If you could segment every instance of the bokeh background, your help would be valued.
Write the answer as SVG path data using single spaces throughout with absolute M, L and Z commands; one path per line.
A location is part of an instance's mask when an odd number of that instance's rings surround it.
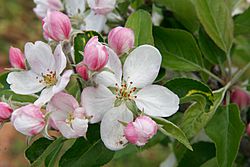
M 33 42 L 38 40 L 42 40 L 42 25 L 41 21 L 35 15 L 32 10 L 35 5 L 32 0 L 0 0 L 0 72 L 3 72 L 4 68 L 9 67 L 8 56 L 8 51 L 10 46 L 18 47 L 23 51 L 25 43 L 30 41 Z M 9 123 L 3 126 L 0 130 L 0 167 L 25 167 L 30 165 L 24 156 L 24 152 L 27 146 L 25 137 L 19 133 L 15 131 Z M 166 158 L 168 154 L 168 150 L 163 145 L 157 145 L 153 147 L 144 151 L 137 150 L 138 152 L 113 161 L 106 165 L 106 167 L 123 167 L 127 166 L 132 167 L 152 167 L 159 166 L 162 161 Z

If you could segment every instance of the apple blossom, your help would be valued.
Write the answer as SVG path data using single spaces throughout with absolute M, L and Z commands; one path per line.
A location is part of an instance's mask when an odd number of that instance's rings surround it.
M 82 30 L 91 30 L 99 32 L 103 31 L 105 26 L 107 19 L 106 15 L 99 14 L 94 11 L 91 8 L 90 11 L 85 11 L 86 7 L 86 3 L 85 0 L 65 0 L 66 11 L 69 16 L 70 16 L 72 21 L 72 25 L 77 25 L 75 26 Z
M 46 123 L 45 122 L 44 116 L 40 109 L 40 107 L 32 104 L 29 104 L 18 109 L 13 112 L 11 117 L 11 121 L 16 130 L 23 134 L 28 136 L 32 136 L 36 135 L 41 132 L 44 128 Z
M 88 41 L 84 49 L 84 59 L 83 61 L 84 63 L 88 68 L 89 69 L 93 71 L 98 71 L 100 70 L 107 64 L 108 60 L 108 52 L 106 46 L 102 44 L 98 41 L 98 37 L 96 36 L 94 36 Z
M 124 130 L 124 133 L 126 138 L 130 143 L 135 144 L 139 146 L 142 146 L 146 144 L 148 140 L 152 138 L 156 133 L 158 128 L 157 124 L 149 117 L 147 116 L 139 116 L 141 117 L 137 117 L 134 122 L 129 122 Z
M 120 55 L 127 52 L 132 48 L 133 48 L 135 39 L 133 30 L 132 30 L 128 28 L 121 27 L 117 27 L 113 29 L 109 32 L 108 39 L 108 43 L 110 47 L 111 48 L 115 51 L 117 55 Z
M 50 117 L 55 125 L 56 128 L 61 132 L 64 137 L 69 138 L 75 138 L 83 136 L 86 136 L 86 134 L 88 126 L 88 121 L 86 113 L 84 108 L 80 107 L 78 103 L 74 97 L 68 94 L 61 92 L 54 96 L 48 104 L 47 109 L 51 113 Z
M 24 69 L 26 68 L 24 55 L 23 54 L 19 48 L 10 47 L 9 52 L 9 60 L 11 64 L 11 66 L 15 68 Z
M 63 5 L 60 0 L 34 0 L 34 3 L 36 3 L 36 7 L 33 10 L 36 14 L 38 17 L 43 18 L 46 16 L 48 10 L 49 11 L 59 11 L 63 9 Z
M 56 41 L 62 41 L 70 38 L 71 26 L 70 20 L 67 15 L 57 11 L 53 11 L 53 12 L 48 11 L 47 15 L 43 20 L 43 25 L 44 35 Z
M 0 102 L 0 122 L 4 121 L 10 118 L 11 114 L 13 111 L 11 107 L 6 103 L 4 102 Z
M 115 8 L 116 0 L 87 0 L 88 4 L 93 11 L 98 14 L 104 15 L 109 13 Z
M 86 66 L 82 61 L 81 63 L 77 64 L 76 69 L 77 73 L 86 81 L 89 80 L 88 68 Z
M 30 67 L 30 70 L 17 72 L 12 72 L 8 74 L 7 81 L 10 85 L 10 89 L 16 93 L 26 95 L 33 94 L 42 91 L 39 97 L 35 103 L 37 105 L 42 105 L 49 101 L 53 96 L 55 94 L 63 90 L 67 85 L 70 79 L 70 77 L 73 72 L 72 70 L 68 70 L 62 73 L 66 66 L 66 58 L 63 52 L 60 44 L 57 46 L 53 56 L 50 46 L 38 40 L 35 44 L 30 43 L 26 43 L 25 48 L 25 55 Z
M 85 105 L 86 111 L 91 117 L 90 122 L 95 123 L 101 121 L 101 136 L 106 147 L 112 150 L 117 150 L 123 148 L 125 142 L 123 134 L 124 126 L 118 126 L 119 122 L 124 120 L 130 123 L 133 119 L 133 115 L 129 109 L 124 105 L 128 102 L 134 102 L 139 109 L 148 115 L 153 116 L 167 117 L 177 112 L 179 105 L 179 97 L 165 87 L 157 85 L 152 85 L 159 72 L 162 58 L 160 53 L 155 47 L 148 45 L 143 45 L 138 47 L 130 53 L 125 61 L 122 73 L 122 65 L 117 55 L 111 49 L 107 48 L 109 53 L 109 61 L 106 66 L 108 68 L 115 73 L 104 71 L 96 75 L 94 79 L 97 84 L 100 84 L 96 87 L 88 87 L 83 90 L 81 99 L 83 104 Z M 121 105 L 117 107 L 115 104 L 118 100 Z M 110 90 L 111 87 L 117 90 L 115 92 Z M 117 129 L 115 131 L 111 129 Z M 122 118 L 122 120 L 118 119 Z

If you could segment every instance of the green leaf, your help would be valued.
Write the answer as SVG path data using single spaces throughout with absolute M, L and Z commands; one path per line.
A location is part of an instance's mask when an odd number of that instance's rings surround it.
M 74 144 L 62 157 L 59 163 L 59 167 L 73 167 L 86 166 L 90 167 L 101 166 L 105 164 L 110 161 L 113 157 L 114 153 L 113 151 L 107 149 L 102 142 L 101 139 L 97 140 L 96 142 L 92 144 L 88 141 L 83 138 L 78 138 Z
M 203 29 L 202 28 L 199 32 L 199 44 L 201 51 L 206 58 L 211 62 L 209 63 L 216 64 L 221 64 L 226 60 L 226 56 L 225 52 L 220 49 L 209 37 Z
M 154 39 L 152 33 L 152 24 L 151 15 L 147 12 L 143 10 L 139 10 L 130 15 L 127 21 L 125 26 L 128 28 L 130 28 L 134 31 L 135 37 L 135 46 L 146 44 L 154 45 Z
M 159 27 L 155 27 L 153 32 L 155 41 L 155 45 L 160 51 L 163 57 L 162 66 L 166 68 L 170 68 L 174 70 L 183 71 L 199 71 L 201 70 L 203 66 L 202 57 L 200 51 L 196 42 L 193 36 L 188 32 L 183 30 L 177 29 L 170 29 Z
M 192 32 L 194 32 L 198 30 L 199 26 L 199 21 L 197 17 L 196 12 L 191 0 L 155 0 L 155 2 L 163 5 L 168 9 L 172 11 L 176 19 L 183 24 L 186 28 Z
M 176 94 L 177 94 L 179 98 L 181 98 L 189 96 L 196 94 L 200 94 L 204 96 L 211 102 L 213 102 L 213 94 L 210 88 L 203 83 L 199 81 L 187 78 L 177 78 L 169 81 L 165 84 L 165 86 L 175 93 Z
M 31 164 L 36 160 L 38 159 L 38 158 L 46 149 L 53 141 L 45 138 L 39 138 L 38 140 L 34 141 L 30 147 L 26 149 L 25 154 L 26 158 L 28 159 Z
M 227 5 L 225 4 L 224 0 L 193 0 L 196 10 L 199 19 L 204 28 L 213 41 L 224 51 L 227 53 L 230 51 L 232 45 L 233 39 L 233 28 L 234 30 L 233 21 L 231 15 L 231 11 L 229 10 Z
M 48 139 L 42 139 L 38 141 L 36 142 L 38 143 L 34 143 L 35 145 L 32 144 L 30 148 L 28 148 L 25 152 L 26 157 L 32 157 L 32 160 L 31 167 L 36 167 L 43 166 L 43 164 L 48 156 L 49 156 L 51 152 L 53 152 L 55 148 L 60 147 L 58 146 L 63 145 L 64 139 L 61 137 L 60 137 L 55 140 L 49 143 Z M 44 144 L 45 142 L 43 141 L 46 141 L 46 144 Z M 37 156 L 33 156 L 33 154 L 35 155 Z
M 33 103 L 37 98 L 37 97 L 30 95 L 23 95 L 17 94 L 10 90 L 6 89 L 1 91 L 0 92 L 0 97 L 4 96 L 7 99 L 11 98 L 12 101 L 21 102 L 28 102 Z
M 196 103 L 192 104 L 185 112 L 181 122 L 180 126 L 183 131 L 189 139 L 193 137 L 201 131 L 207 124 L 214 114 L 217 109 L 224 99 L 225 94 L 226 90 L 227 92 L 228 86 L 224 87 L 219 90 L 213 92 L 214 97 L 214 101 L 213 105 L 210 106 L 207 112 L 205 108 L 206 104 L 206 100 L 205 100 L 204 96 L 199 95 L 195 95 L 196 97 Z M 186 150 L 186 149 L 178 144 L 176 144 L 175 147 L 175 153 L 177 157 L 179 161 L 183 156 Z M 199 98 L 197 101 L 197 96 L 199 96 Z
M 182 122 L 180 126 L 181 128 L 187 136 L 189 138 L 191 138 L 197 134 L 203 128 L 204 128 L 209 121 L 212 117 L 217 109 L 221 103 L 224 97 L 225 93 L 225 88 L 218 90 L 220 91 L 213 92 L 214 97 L 214 101 L 213 105 L 209 106 L 208 112 L 206 112 L 206 101 L 204 97 L 200 96 L 200 98 L 197 102 L 193 104 L 185 111 Z
M 217 161 L 216 158 L 213 158 L 209 160 L 208 161 L 201 165 L 201 167 L 218 167 Z
M 9 85 L 6 80 L 9 72 L 2 72 L 4 73 L 0 73 L 0 84 L 2 85 L 2 89 L 1 87 L 0 90 L 5 89 L 9 89 Z
M 172 137 L 176 139 L 181 143 L 186 146 L 189 150 L 193 150 L 186 136 L 185 137 L 185 133 L 177 126 L 171 122 L 165 119 L 157 117 L 153 117 L 153 118 L 156 122 L 158 124 L 162 126 L 161 128 L 160 126 L 160 131 L 164 134 L 168 136 Z
M 84 48 L 88 41 L 90 39 L 94 36 L 98 36 L 98 38 L 100 42 L 104 42 L 103 37 L 98 33 L 94 31 L 85 31 L 82 33 L 78 33 L 74 38 L 74 47 L 75 63 L 77 64 L 83 60 L 83 55 L 80 53 L 84 51 Z
M 215 156 L 215 147 L 213 143 L 205 142 L 200 142 L 192 145 L 193 149 L 193 151 L 189 151 L 189 150 L 185 152 L 184 156 L 180 162 L 179 163 L 178 167 L 200 167 L 202 164 Z
M 62 167 L 72 167 L 85 166 L 92 167 L 101 166 L 109 162 L 113 157 L 115 152 L 112 151 L 106 148 L 100 138 L 100 130 L 99 132 L 100 127 L 99 124 L 93 124 L 89 126 L 87 134 L 87 140 L 83 138 L 78 138 L 70 149 L 69 148 L 61 158 L 59 162 L 59 166 Z
M 56 163 L 57 157 L 58 159 L 58 154 L 59 154 L 63 146 L 64 145 L 59 145 L 57 146 L 56 146 L 52 152 L 46 157 L 45 162 L 45 166 L 48 167 L 54 167 Z
M 205 129 L 206 133 L 211 139 L 215 143 L 216 149 L 216 156 L 218 164 L 219 167 L 230 167 L 232 166 L 238 152 L 240 141 L 242 136 L 244 132 L 244 127 L 245 127 L 240 117 L 240 112 L 238 108 L 235 104 L 232 104 L 225 107 L 220 107 L 215 114 Z
M 244 13 L 235 17 L 234 22 L 235 28 L 235 32 L 234 30 L 235 35 L 249 35 L 250 33 L 250 8 L 248 8 Z

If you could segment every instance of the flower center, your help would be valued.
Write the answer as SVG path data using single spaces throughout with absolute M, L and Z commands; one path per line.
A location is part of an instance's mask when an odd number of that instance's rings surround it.
M 48 87 L 55 85 L 57 83 L 56 72 L 50 71 L 49 73 L 45 74 L 42 73 L 41 76 L 42 74 L 42 79 L 38 81 L 41 83 L 43 83 Z
M 133 82 L 130 82 L 128 86 L 128 84 L 124 82 L 124 83 L 121 84 L 121 86 L 120 88 L 116 82 L 116 89 L 115 91 L 116 95 L 116 99 L 123 100 L 133 100 L 138 97 L 134 95 L 136 90 L 138 89 L 136 87 L 132 87 Z
M 71 125 L 73 120 L 74 120 L 74 117 L 73 112 L 69 112 L 67 116 L 67 119 L 64 121 L 68 124 Z

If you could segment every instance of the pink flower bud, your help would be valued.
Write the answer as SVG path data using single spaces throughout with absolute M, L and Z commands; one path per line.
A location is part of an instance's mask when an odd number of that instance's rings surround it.
M 99 37 L 95 36 L 91 38 L 86 45 L 84 51 L 84 61 L 83 61 L 86 66 L 87 64 L 88 69 L 92 70 L 93 71 L 98 71 L 100 70 L 107 64 L 108 60 L 108 52 L 106 46 L 98 42 L 98 38 Z
M 124 133 L 126 138 L 130 143 L 135 144 L 139 146 L 141 146 L 145 145 L 148 141 L 150 139 L 156 134 L 158 128 L 157 125 L 150 117 L 146 116 L 141 116 L 137 118 L 135 118 L 137 119 L 133 122 L 128 123 L 128 124 L 124 130 Z
M 29 104 L 18 109 L 13 112 L 11 117 L 11 121 L 16 130 L 25 135 L 29 136 L 33 136 L 39 133 L 44 129 L 45 123 L 44 115 L 43 114 L 38 106 L 31 104 Z
M 0 102 L 0 122 L 1 122 L 10 118 L 11 114 L 13 111 L 10 106 L 6 103 L 2 102 Z
M 236 104 L 238 105 L 240 109 L 244 109 L 249 106 L 250 102 L 250 96 L 246 91 L 239 88 L 236 88 L 232 91 L 231 96 L 231 102 Z
M 118 54 L 116 55 L 120 55 L 127 52 L 132 48 L 133 48 L 135 39 L 134 34 L 134 33 L 131 29 L 127 28 L 119 27 L 115 27 L 117 28 L 112 29 L 109 34 L 108 37 L 108 43 L 111 48 Z
M 12 47 L 10 47 L 9 52 L 9 60 L 11 64 L 11 66 L 15 68 L 23 69 L 27 68 L 25 66 L 25 59 L 23 54 L 20 49 Z
M 115 8 L 116 0 L 87 0 L 88 3 L 91 9 L 96 13 L 102 15 L 108 14 L 109 13 Z
M 70 20 L 68 16 L 62 13 L 57 11 L 53 11 L 53 12 L 48 11 L 47 15 L 43 20 L 43 25 L 44 35 L 56 41 L 62 41 L 70 38 L 71 26 Z
M 79 75 L 86 81 L 89 80 L 88 71 L 87 67 L 86 66 L 82 61 L 81 63 L 80 63 L 76 66 L 76 70 Z

